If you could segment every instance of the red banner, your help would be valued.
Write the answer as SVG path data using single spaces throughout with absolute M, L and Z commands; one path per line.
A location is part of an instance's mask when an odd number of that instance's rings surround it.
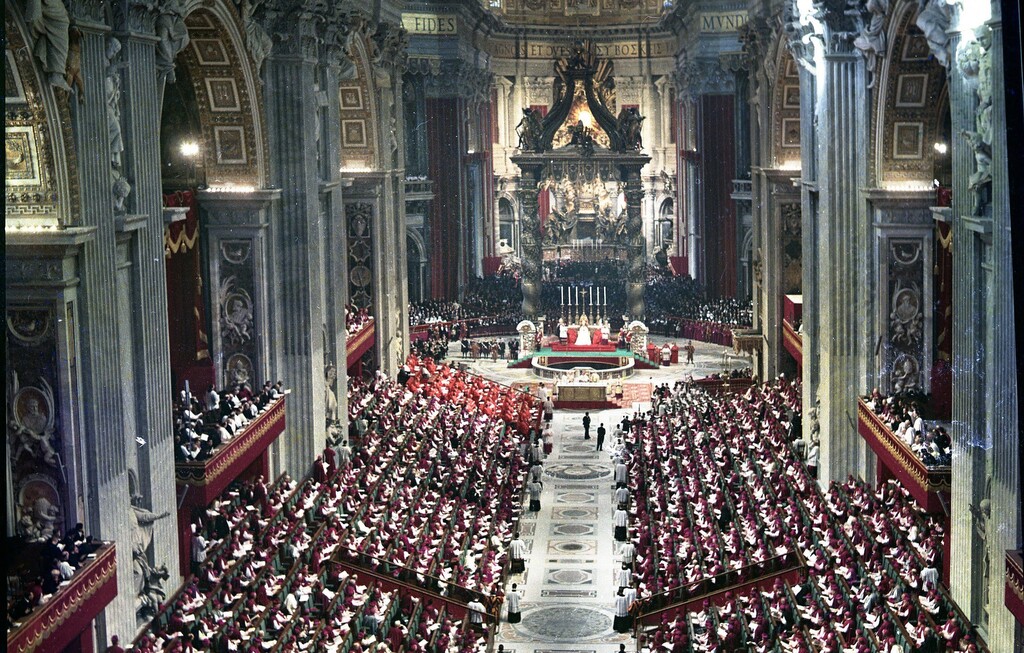
M 164 234 L 166 279 L 168 306 L 169 340 L 172 378 L 175 390 L 181 390 L 187 380 L 193 388 L 204 389 L 216 381 L 208 342 L 199 245 L 198 203 L 192 191 L 179 191 L 164 196 L 164 207 L 189 207 L 186 219 L 166 225 Z

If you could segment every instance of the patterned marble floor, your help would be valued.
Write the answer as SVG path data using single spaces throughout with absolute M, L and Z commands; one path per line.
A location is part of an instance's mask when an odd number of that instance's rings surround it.
M 632 406 L 592 412 L 591 440 L 583 440 L 582 411 L 556 410 L 553 421 L 554 438 L 552 454 L 545 460 L 544 488 L 540 513 L 525 512 L 520 531 L 529 551 L 525 573 L 511 576 L 509 584 L 516 582 L 523 597 L 521 604 L 522 622 L 508 625 L 504 615 L 495 639 L 495 651 L 500 643 L 508 653 L 576 652 L 581 653 L 617 653 L 621 643 L 630 651 L 636 650 L 632 635 L 613 632 L 615 572 L 619 565 L 612 520 L 613 466 L 609 453 L 596 451 L 596 428 L 603 422 L 609 432 L 605 449 L 610 449 L 614 426 L 626 414 L 638 409 L 648 410 L 650 387 L 690 376 L 700 378 L 722 370 L 749 366 L 749 359 L 732 357 L 730 348 L 695 342 L 695 363 L 647 371 L 630 378 L 630 383 L 646 386 L 646 396 L 634 392 Z M 470 371 L 506 384 L 536 384 L 538 380 L 530 370 L 509 369 L 506 362 L 462 360 L 457 344 L 450 349 L 452 361 L 468 364 Z M 651 340 L 660 346 L 666 339 L 655 337 Z
M 615 583 L 613 575 L 617 562 L 612 523 L 612 462 L 607 452 L 596 452 L 596 428 L 603 422 L 609 431 L 608 446 L 615 424 L 626 410 L 592 411 L 591 440 L 583 440 L 582 411 L 556 411 L 553 424 L 555 434 L 552 454 L 545 461 L 544 489 L 539 513 L 525 513 L 523 535 L 530 551 L 526 572 L 509 580 L 520 584 L 522 621 L 512 626 L 503 619 L 495 640 L 495 650 L 500 643 L 508 653 L 540 653 L 548 651 L 586 651 L 594 653 L 614 653 L 623 642 L 630 651 L 634 649 L 632 637 L 612 631 Z

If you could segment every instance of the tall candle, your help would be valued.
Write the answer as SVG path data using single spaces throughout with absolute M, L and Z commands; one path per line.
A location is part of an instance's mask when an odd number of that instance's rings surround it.
M 576 287 L 575 288 L 575 298 L 576 304 L 578 307 L 579 303 L 579 290 L 578 286 Z
M 604 304 L 606 307 L 607 305 L 607 288 L 603 286 Z
M 565 302 L 564 295 L 564 286 L 560 286 L 560 305 L 564 306 Z

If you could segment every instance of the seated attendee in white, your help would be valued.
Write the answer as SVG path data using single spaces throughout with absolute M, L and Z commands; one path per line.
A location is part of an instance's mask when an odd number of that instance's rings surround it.
M 575 344 L 578 346 L 589 346 L 592 344 L 588 318 L 584 315 L 579 318 L 579 327 L 577 332 L 577 336 Z

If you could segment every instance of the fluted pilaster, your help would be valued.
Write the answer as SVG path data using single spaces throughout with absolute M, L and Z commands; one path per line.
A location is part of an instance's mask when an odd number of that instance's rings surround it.
M 96 228 L 96 237 L 83 245 L 81 255 L 81 316 L 82 426 L 87 485 L 92 490 L 86 497 L 89 531 L 99 538 L 115 541 L 119 551 L 125 552 L 119 561 L 118 596 L 107 607 L 98 623 L 98 635 L 102 639 L 115 633 L 128 642 L 135 631 L 134 591 L 131 561 L 132 531 L 125 514 L 130 508 L 127 477 L 127 448 L 123 439 L 124 405 L 120 364 L 122 342 L 130 335 L 120 333 L 116 293 L 117 249 L 111 191 L 110 156 L 104 83 L 107 65 L 106 46 L 107 27 L 91 21 L 89 16 L 79 16 L 78 25 L 82 32 L 81 45 L 83 102 L 75 106 L 74 117 L 81 191 L 81 221 L 83 226 Z
M 989 296 L 989 311 L 992 317 L 990 352 L 989 385 L 986 393 L 986 413 L 990 416 L 991 450 L 991 516 L 987 534 L 990 565 L 988 596 L 990 601 L 988 635 L 994 651 L 1011 650 L 1015 642 L 1019 651 L 1022 642 L 1014 638 L 1021 628 L 1004 604 L 1005 578 L 1003 561 L 1006 550 L 1020 547 L 1021 525 L 1018 406 L 1015 338 L 1008 336 L 1015 331 L 1014 272 L 1011 244 L 1011 225 L 1006 128 L 1006 97 L 1003 72 L 1003 32 L 999 17 L 987 23 L 991 29 L 992 136 L 992 291 Z
M 342 436 L 347 437 L 347 372 L 345 307 L 348 302 L 347 233 L 343 200 L 343 184 L 337 162 L 341 160 L 340 99 L 338 92 L 328 92 L 324 94 L 326 102 L 322 108 L 324 132 L 321 136 L 321 157 L 320 174 L 324 182 L 321 186 L 321 201 L 326 216 L 324 257 L 326 346 L 325 358 L 328 364 L 333 363 L 337 374 L 333 389 L 338 403 L 337 413 Z M 341 66 L 334 62 L 324 66 L 321 72 L 324 89 L 338 89 Z
M 271 55 L 265 66 L 265 97 L 267 101 L 267 119 L 274 185 L 283 189 L 280 210 L 274 217 L 271 227 L 275 268 L 270 300 L 276 340 L 274 373 L 293 391 L 287 431 L 275 444 L 275 474 L 287 470 L 295 476 L 303 476 L 326 443 L 323 340 L 324 308 L 321 301 L 323 277 L 320 262 L 324 240 L 319 208 L 316 134 L 318 129 L 315 93 L 316 60 L 300 51 Z
M 167 312 L 166 273 L 164 254 L 162 190 L 159 148 L 162 84 L 157 75 L 154 45 L 157 39 L 149 34 L 128 33 L 121 36 L 124 57 L 131 64 L 124 68 L 123 86 L 125 95 L 132 100 L 124 104 L 123 124 L 125 133 L 124 173 L 134 183 L 129 205 L 144 221 L 142 228 L 135 230 L 132 252 L 132 303 L 120 308 L 131 313 L 135 400 L 128 409 L 134 413 L 137 433 L 148 443 L 140 448 L 132 438 L 125 442 L 126 450 L 136 452 L 142 505 L 158 514 L 176 515 L 172 411 L 169 399 L 172 395 Z M 176 522 L 173 516 L 153 523 L 154 565 L 167 565 L 172 587 L 179 577 Z
M 949 69 L 951 125 L 955 140 L 952 152 L 953 306 L 953 384 L 952 437 L 953 443 L 951 513 L 960 517 L 951 520 L 951 550 L 955 552 L 950 562 L 950 588 L 954 598 L 972 621 L 977 623 L 981 620 L 980 587 L 984 555 L 977 529 L 976 511 L 985 494 L 986 450 L 984 393 L 986 385 L 986 365 L 985 334 L 988 322 L 985 294 L 987 290 L 983 266 L 985 233 L 983 225 L 966 218 L 972 211 L 972 193 L 969 189 L 969 177 L 974 168 L 974 154 L 959 135 L 962 131 L 975 129 L 977 80 L 966 77 L 954 62 Z M 954 33 L 950 43 L 951 51 L 957 51 L 962 36 Z
M 824 76 L 816 108 L 818 135 L 816 146 L 820 200 L 818 207 L 816 248 L 818 252 L 818 330 L 817 348 L 820 371 L 821 478 L 823 482 L 845 479 L 850 473 L 869 480 L 873 478 L 873 466 L 868 465 L 869 450 L 856 431 L 856 395 L 864 390 L 863 359 L 871 357 L 868 343 L 872 302 L 870 298 L 870 226 L 860 189 L 866 185 L 868 161 L 860 145 L 868 140 L 868 102 L 863 61 L 848 44 L 838 43 L 825 56 L 817 74 Z

